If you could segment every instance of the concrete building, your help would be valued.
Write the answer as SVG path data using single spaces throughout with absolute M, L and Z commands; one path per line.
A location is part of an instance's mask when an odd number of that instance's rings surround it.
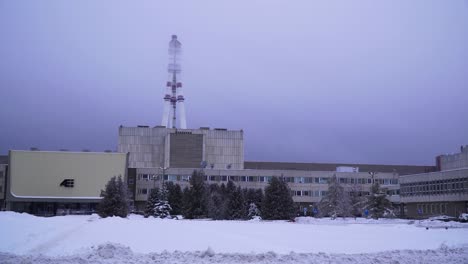
M 202 162 L 205 162 L 206 166 L 215 169 L 243 169 L 244 163 L 244 148 L 243 131 L 230 131 L 218 128 L 212 129 L 207 128 L 193 129 L 176 129 L 159 126 L 152 128 L 147 126 L 131 127 L 125 127 L 121 126 L 119 129 L 118 152 L 125 153 L 129 153 L 129 168 L 200 168 Z
M 53 215 L 65 213 L 89 213 L 94 211 L 97 204 L 101 199 L 100 194 L 111 177 L 116 176 L 126 177 L 127 154 L 121 153 L 109 153 L 50 151 L 21 151 L 11 150 L 9 154 L 9 167 L 6 179 L 7 183 L 6 192 L 6 209 L 19 212 L 26 212 L 38 215 Z
M 436 215 L 447 215 L 457 217 L 462 213 L 468 213 L 468 146 L 462 146 L 460 153 L 448 155 L 441 155 L 436 158 L 437 166 L 441 171 L 428 173 L 407 175 L 400 178 L 401 198 L 401 202 L 405 205 L 408 217 L 426 217 Z
M 129 153 L 129 166 L 128 179 L 129 187 L 133 192 L 136 210 L 142 210 L 152 188 L 160 187 L 164 181 L 171 181 L 179 184 L 183 188 L 189 185 L 190 176 L 195 169 L 204 169 L 207 183 L 226 183 L 230 180 L 243 188 L 265 188 L 273 176 L 282 177 L 287 181 L 291 189 L 294 201 L 299 205 L 301 212 L 308 211 L 325 196 L 328 188 L 328 180 L 335 175 L 339 178 L 340 183 L 344 184 L 347 190 L 357 192 L 364 196 L 368 193 L 373 180 L 378 180 L 388 193 L 391 201 L 396 204 L 400 203 L 398 177 L 402 175 L 427 172 L 436 170 L 435 166 L 372 165 L 364 164 L 287 163 L 279 162 L 244 162 L 243 131 L 231 131 L 224 129 L 211 129 L 207 128 L 193 129 L 170 129 L 159 126 L 152 128 L 144 126 L 139 127 L 120 127 L 118 152 Z

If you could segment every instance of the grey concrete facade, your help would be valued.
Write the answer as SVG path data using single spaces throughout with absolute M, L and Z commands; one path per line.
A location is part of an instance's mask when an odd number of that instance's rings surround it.
M 460 146 L 460 153 L 441 155 L 437 157 L 437 161 L 441 171 L 456 169 L 461 168 L 468 168 L 468 145 L 464 146 Z
M 458 217 L 459 214 L 468 212 L 468 168 L 456 169 L 429 173 L 410 175 L 400 177 L 400 184 L 401 202 L 407 205 L 407 214 L 412 217 L 437 215 L 442 214 Z
M 199 168 L 202 161 L 206 162 L 207 166 L 217 169 L 243 169 L 244 165 L 244 149 L 243 130 L 235 131 L 223 129 L 210 129 L 206 128 L 196 129 L 171 129 L 159 126 L 151 128 L 146 126 L 132 127 L 125 127 L 121 126 L 119 129 L 118 152 L 126 153 L 130 153 L 129 160 L 129 168 L 157 168 L 184 167 L 190 167 L 189 164 L 198 164 L 195 168 Z M 201 148 L 201 156 L 199 153 L 199 148 Z M 182 149 L 185 143 L 186 148 Z
M 256 170 L 252 169 L 236 170 L 228 170 L 204 169 L 207 184 L 215 183 L 220 184 L 226 184 L 230 180 L 242 188 L 257 188 L 264 189 L 268 184 L 272 177 L 283 177 L 290 187 L 294 202 L 304 204 L 316 204 L 325 196 L 328 189 L 328 180 L 335 175 L 348 192 L 352 191 L 361 193 L 363 196 L 369 193 L 373 178 L 368 172 L 347 172 L 325 171 L 280 170 Z M 161 168 L 137 168 L 135 198 L 135 202 L 142 207 L 148 196 L 152 188 L 160 188 L 164 181 L 171 181 L 178 184 L 183 188 L 189 186 L 189 180 L 194 168 L 171 168 L 164 171 L 164 177 Z M 386 191 L 391 202 L 395 203 L 399 203 L 400 199 L 399 194 L 398 173 L 375 173 L 374 180 L 378 181 Z

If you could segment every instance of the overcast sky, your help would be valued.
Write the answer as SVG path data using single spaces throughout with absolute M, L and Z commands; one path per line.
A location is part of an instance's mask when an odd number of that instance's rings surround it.
M 100 151 L 117 148 L 118 126 L 160 125 L 167 74 L 167 47 L 171 34 L 177 34 L 183 45 L 183 76 L 188 128 L 197 128 L 201 126 L 244 130 L 246 161 L 328 162 L 403 164 L 433 164 L 435 155 L 459 151 L 460 144 L 468 144 L 468 2 L 463 0 L 440 1 L 314 1 L 308 0 L 284 1 L 272 0 L 200 1 L 0 1 L 0 155 L 11 149 L 28 149 L 35 146 L 43 150 L 67 149 Z

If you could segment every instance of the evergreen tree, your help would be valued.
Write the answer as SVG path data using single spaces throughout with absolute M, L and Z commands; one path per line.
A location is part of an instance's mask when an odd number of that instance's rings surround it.
M 362 215 L 363 208 L 365 204 L 365 200 L 362 195 L 362 189 L 360 185 L 355 184 L 351 187 L 350 192 L 350 203 L 351 209 L 350 211 L 351 215 L 356 217 Z
M 168 192 L 168 201 L 172 208 L 172 215 L 178 215 L 182 214 L 183 201 L 183 196 L 181 188 L 179 184 L 175 184 L 171 182 L 167 182 L 166 185 Z
M 104 218 L 111 216 L 127 217 L 129 210 L 129 204 L 127 186 L 120 175 L 117 179 L 117 177 L 113 176 L 106 185 L 105 190 L 100 192 L 103 197 L 97 208 L 98 215 Z
M 345 193 L 344 189 L 341 185 L 337 179 L 336 175 L 333 175 L 328 182 L 328 191 L 326 196 L 321 199 L 319 206 L 321 214 L 330 216 L 334 220 L 337 216 L 341 216 L 345 217 L 350 215 L 350 203 L 349 194 Z
M 154 206 L 154 217 L 163 218 L 171 217 L 170 216 L 170 214 L 172 210 L 171 206 L 168 201 L 168 192 L 166 186 L 166 184 L 163 184 L 163 188 L 160 190 L 159 194 L 159 198 L 157 202 Z
M 381 190 L 380 185 L 377 181 L 375 181 L 371 187 L 370 193 L 367 197 L 367 203 L 365 207 L 369 212 L 370 216 L 375 219 L 378 219 L 388 215 L 394 216 L 393 208 L 391 203 L 386 197 L 386 193 Z
M 242 219 L 246 218 L 246 209 L 244 203 L 241 187 L 234 187 L 234 189 L 230 190 L 228 199 L 227 214 L 227 218 L 231 220 L 238 219 Z M 229 187 L 230 183 L 234 184 L 230 181 L 228 184 L 228 189 L 232 189 Z
M 295 212 L 295 208 L 291 193 L 287 183 L 273 176 L 269 184 L 265 189 L 265 195 L 262 204 L 261 212 L 262 214 L 262 218 L 268 220 L 289 220 L 294 217 Z
M 184 217 L 188 219 L 201 218 L 206 217 L 206 187 L 204 179 L 206 177 L 202 171 L 197 171 L 195 170 L 192 174 L 192 176 L 190 180 L 189 199 L 185 200 Z
M 155 212 L 155 208 L 156 204 L 158 204 L 160 200 L 159 197 L 160 197 L 160 193 L 158 188 L 154 188 L 156 189 L 151 189 L 150 194 L 148 197 L 145 208 L 144 213 L 144 217 L 146 218 L 150 216 L 154 216 Z
M 223 183 L 220 188 L 220 186 L 216 184 L 210 184 L 209 189 L 207 201 L 207 213 L 209 218 L 216 220 L 226 219 L 226 201 L 225 196 L 221 191 L 224 185 Z
M 261 214 L 260 210 L 257 208 L 256 204 L 252 202 L 251 204 L 250 202 L 248 213 L 248 219 L 253 219 L 260 216 Z

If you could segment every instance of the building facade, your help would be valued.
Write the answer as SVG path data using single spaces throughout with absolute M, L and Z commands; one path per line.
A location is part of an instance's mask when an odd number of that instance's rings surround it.
M 207 183 L 216 183 L 220 184 L 232 181 L 243 188 L 265 188 L 272 177 L 283 177 L 291 189 L 291 193 L 301 212 L 310 212 L 311 207 L 315 206 L 326 194 L 328 189 L 328 182 L 331 177 L 336 176 L 348 192 L 356 192 L 362 195 L 367 195 L 374 180 L 379 182 L 389 196 L 390 201 L 396 205 L 400 204 L 399 187 L 399 176 L 403 175 L 426 172 L 435 170 L 435 166 L 372 165 L 362 164 L 293 163 L 275 162 L 254 162 L 244 161 L 243 131 L 231 131 L 224 129 L 212 129 L 207 128 L 193 129 L 169 129 L 159 126 L 152 128 L 144 126 L 138 127 L 119 127 L 119 152 L 129 153 L 129 175 L 128 182 L 134 198 L 136 211 L 143 210 L 148 196 L 153 188 L 160 188 L 165 181 L 169 181 L 179 184 L 183 188 L 189 186 L 189 181 L 193 171 L 203 169 L 206 176 Z
M 89 213 L 94 211 L 97 204 L 101 199 L 101 192 L 112 176 L 120 176 L 125 178 L 127 170 L 127 155 L 123 153 L 68 152 L 62 151 L 19 151 L 13 150 L 9 152 L 10 161 L 7 177 L 7 184 L 5 200 L 6 209 L 9 210 L 47 216 L 68 213 Z
M 160 126 L 151 128 L 147 126 L 129 127 L 125 127 L 121 126 L 119 129 L 118 152 L 125 153 L 129 153 L 129 168 L 200 168 L 202 161 L 208 167 L 215 169 L 243 169 L 244 163 L 244 148 L 243 131 L 233 131 L 219 128 L 211 129 L 207 128 L 193 129 L 185 129 L 167 128 Z
M 401 201 L 407 209 L 407 215 L 410 217 L 427 217 L 437 215 L 445 215 L 457 217 L 462 213 L 468 213 L 468 146 L 462 146 L 459 153 L 448 155 L 441 155 L 436 158 L 437 165 L 441 170 L 436 172 L 408 175 L 400 177 Z

